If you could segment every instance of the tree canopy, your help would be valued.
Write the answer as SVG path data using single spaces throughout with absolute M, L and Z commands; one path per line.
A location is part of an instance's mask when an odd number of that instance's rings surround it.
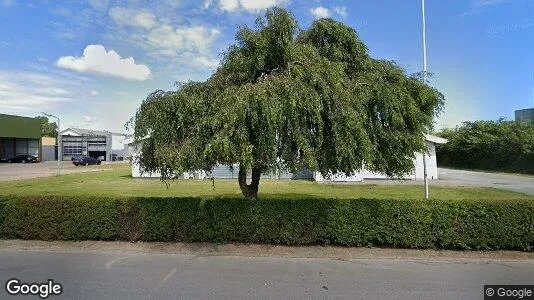
M 42 116 L 37 116 L 36 119 L 40 120 L 41 124 L 42 133 L 41 134 L 42 137 L 52 137 L 57 138 L 58 131 L 56 122 L 49 122 L 49 118 Z
M 239 164 L 239 185 L 245 197 L 256 198 L 260 174 L 279 170 L 298 171 L 304 168 L 318 171 L 325 175 L 340 172 L 350 175 L 363 167 L 392 176 L 399 176 L 412 170 L 414 154 L 425 150 L 424 134 L 432 125 L 433 119 L 440 111 L 444 102 L 443 95 L 414 76 L 409 76 L 392 61 L 373 59 L 354 29 L 331 19 L 316 20 L 307 30 L 300 29 L 294 16 L 286 10 L 275 8 L 267 11 L 265 17 L 258 19 L 254 28 L 239 27 L 235 42 L 224 54 L 219 67 L 207 81 L 180 84 L 176 91 L 158 91 L 149 95 L 138 110 L 134 119 L 136 140 L 145 139 L 139 163 L 146 171 L 161 171 L 163 179 L 169 178 L 173 173 L 200 169 L 209 171 L 217 164 L 230 165 Z M 246 172 L 252 172 L 251 184 L 246 184 Z
M 439 133 L 439 135 L 449 140 L 447 144 L 441 145 L 437 148 L 437 153 L 438 165 L 450 167 L 468 169 L 474 169 L 523 173 L 534 174 L 534 123 L 523 123 L 501 119 L 496 121 L 483 121 L 465 122 L 460 126 L 453 129 L 446 129 Z

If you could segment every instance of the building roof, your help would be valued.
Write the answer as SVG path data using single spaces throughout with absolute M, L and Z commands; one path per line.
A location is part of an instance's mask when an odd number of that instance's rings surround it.
M 60 134 L 63 135 L 65 132 L 70 131 L 74 132 L 81 136 L 106 136 L 111 133 L 104 131 L 94 130 L 78 128 L 71 127 L 64 130 L 62 130 Z
M 448 142 L 448 140 L 444 138 L 439 137 L 434 135 L 427 134 L 426 133 L 425 138 L 427 141 L 432 142 L 436 144 L 444 144 Z
M 26 138 L 37 139 L 41 138 L 41 124 L 40 120 L 34 118 L 11 115 L 4 114 L 0 114 L 0 137 L 9 138 Z
M 126 145 L 127 145 L 136 143 L 144 140 L 150 137 L 150 135 L 146 135 L 146 136 L 137 141 L 136 140 L 134 135 L 129 135 L 125 137 L 125 139 L 121 142 Z
M 126 145 L 133 144 L 135 141 L 135 137 L 133 135 L 130 135 L 126 136 L 124 140 L 121 142 Z

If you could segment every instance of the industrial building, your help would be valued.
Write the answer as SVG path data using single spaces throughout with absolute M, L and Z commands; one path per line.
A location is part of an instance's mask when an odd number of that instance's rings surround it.
M 360 182 L 366 179 L 385 179 L 389 178 L 385 174 L 372 172 L 363 168 L 351 176 L 346 176 L 343 174 L 333 174 L 328 178 L 324 178 L 319 172 L 315 172 L 308 170 L 303 170 L 297 173 L 291 173 L 285 172 L 277 174 L 264 174 L 262 176 L 272 179 L 306 179 L 318 181 L 347 182 Z M 217 165 L 211 172 L 197 171 L 180 174 L 178 177 L 188 179 L 192 178 L 196 179 L 211 178 L 211 177 L 224 179 L 237 178 L 239 170 L 239 166 L 235 165 L 231 167 L 224 165 Z M 143 141 L 136 142 L 132 137 L 123 141 L 128 145 L 129 153 L 132 157 L 132 177 L 159 178 L 161 174 L 157 173 L 144 172 L 139 164 L 139 157 L 142 147 Z M 448 140 L 432 135 L 426 135 L 427 152 L 426 157 L 428 179 L 438 179 L 438 173 L 435 144 L 444 144 Z M 414 161 L 415 169 L 403 177 L 405 179 L 419 180 L 424 178 L 423 153 L 416 153 Z
M 120 140 L 124 139 L 124 134 L 95 130 L 76 128 L 68 128 L 60 132 L 60 147 L 62 160 L 71 160 L 72 157 L 79 155 L 85 155 L 107 161 L 116 160 L 122 160 L 124 153 L 124 146 L 120 142 L 121 148 L 119 149 L 114 149 L 113 146 L 114 140 Z
M 56 138 L 50 137 L 42 137 L 41 140 L 41 161 L 56 161 L 57 159 L 57 149 Z
M 0 114 L 0 160 L 4 160 L 19 155 L 32 155 L 41 159 L 41 124 L 39 120 L 34 118 L 17 116 L 12 115 Z
M 515 110 L 515 120 L 521 122 L 530 122 L 534 121 L 534 108 L 531 108 L 527 109 Z

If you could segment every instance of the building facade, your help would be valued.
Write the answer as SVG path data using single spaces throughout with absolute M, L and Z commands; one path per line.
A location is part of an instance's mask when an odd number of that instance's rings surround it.
M 117 133 L 101 130 L 95 130 L 76 128 L 71 127 L 60 132 L 59 142 L 62 160 L 70 161 L 72 157 L 79 155 L 85 155 L 106 161 L 110 161 L 121 160 L 125 154 L 124 146 L 122 142 L 126 134 Z M 114 148 L 114 144 L 119 145 L 120 148 Z
M 56 138 L 50 137 L 42 137 L 41 140 L 41 161 L 56 161 L 57 159 L 57 149 Z
M 272 179 L 303 179 L 314 180 L 320 182 L 326 181 L 333 182 L 360 182 L 366 179 L 388 179 L 386 174 L 372 172 L 363 168 L 350 176 L 342 174 L 332 174 L 325 178 L 320 173 L 309 170 L 303 170 L 297 173 L 283 172 L 276 174 L 263 174 L 262 177 Z M 230 179 L 237 178 L 239 170 L 239 165 L 228 166 L 224 165 L 218 165 L 210 172 L 198 171 L 190 172 L 177 175 L 177 178 L 190 179 L 202 179 L 207 178 Z M 436 144 L 444 144 L 448 140 L 432 135 L 426 135 L 426 142 L 427 148 L 426 159 L 428 179 L 431 180 L 438 179 L 438 172 L 436 154 Z M 129 151 L 132 158 L 132 177 L 137 178 L 158 178 L 161 176 L 159 172 L 152 173 L 143 171 L 139 164 L 139 157 L 142 147 L 143 141 L 136 142 L 132 139 L 126 139 L 125 142 L 128 146 Z M 424 179 L 424 172 L 423 153 L 416 153 L 414 160 L 414 170 L 402 177 L 405 179 L 419 180 Z
M 527 109 L 515 110 L 515 120 L 521 122 L 530 122 L 534 121 L 534 108 L 531 108 Z
M 68 128 L 60 132 L 61 160 L 71 160 L 72 157 L 79 155 L 85 155 L 104 160 L 109 160 L 108 154 L 111 154 L 111 132 L 92 130 L 77 128 Z
M 17 155 L 32 155 L 41 159 L 41 144 L 40 142 L 42 129 L 40 121 L 34 118 L 17 116 L 12 115 L 0 114 L 0 160 L 6 160 Z

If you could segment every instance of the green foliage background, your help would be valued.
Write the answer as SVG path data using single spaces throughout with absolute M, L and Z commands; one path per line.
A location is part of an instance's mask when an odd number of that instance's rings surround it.
M 41 124 L 41 135 L 44 137 L 52 137 L 57 138 L 58 132 L 57 124 L 54 122 L 50 122 L 48 118 L 43 116 L 38 116 L 34 118 L 38 120 L 39 120 Z
M 507 121 L 502 119 L 495 121 L 484 121 L 466 122 L 461 126 L 454 129 L 443 130 L 439 135 L 450 140 L 445 144 L 437 146 L 437 158 L 439 166 L 466 169 L 474 169 L 520 173 L 530 174 L 534 174 L 534 123 L 524 123 L 512 121 Z

